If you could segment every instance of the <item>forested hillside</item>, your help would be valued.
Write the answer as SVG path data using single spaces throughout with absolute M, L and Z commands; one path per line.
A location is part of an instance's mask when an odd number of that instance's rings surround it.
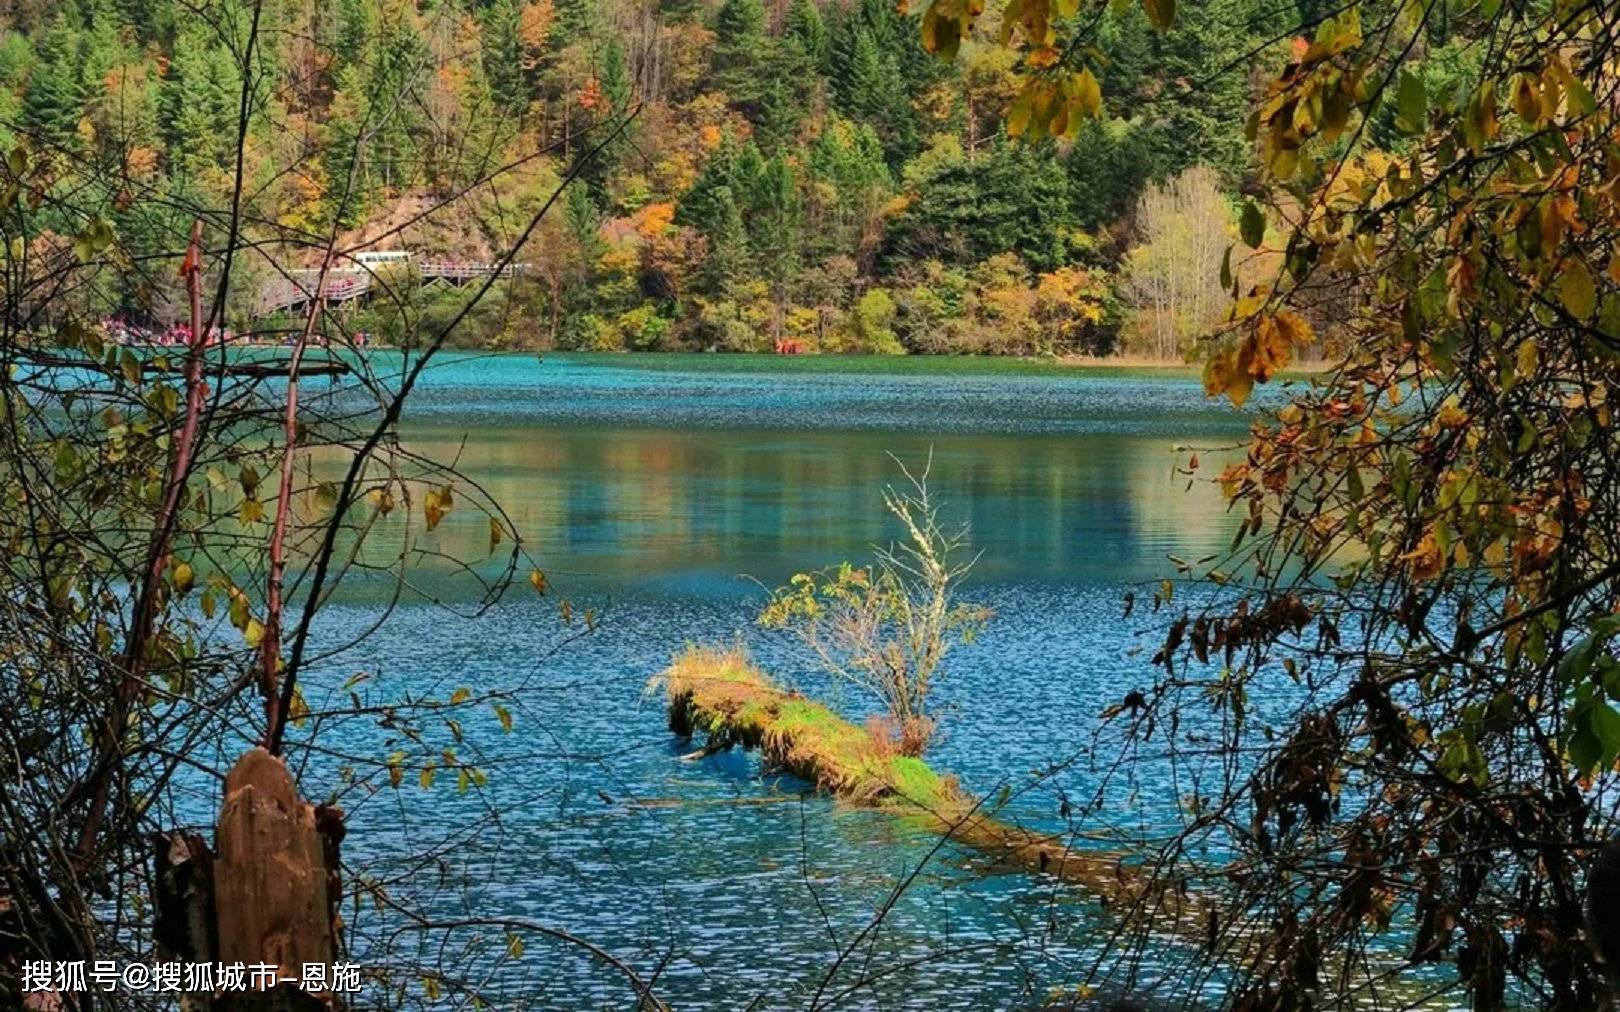
M 33 184 L 66 194 L 87 219 L 106 220 L 130 269 L 100 277 L 93 288 L 109 316 L 158 320 L 174 305 L 172 270 L 153 259 L 181 248 L 192 205 L 222 206 L 234 186 L 239 109 L 249 106 L 244 180 L 257 239 L 312 239 L 335 214 L 345 242 L 474 260 L 491 256 L 572 167 L 581 177 L 517 257 L 528 267 L 472 315 L 469 339 L 500 347 L 765 349 L 790 341 L 804 350 L 1033 353 L 1130 351 L 1171 358 L 1224 307 L 1218 278 L 1250 152 L 1243 130 L 1258 65 L 1283 62 L 1294 29 L 1316 12 L 1254 0 L 1187 3 L 1172 31 L 1155 31 L 1135 5 L 1107 17 L 1089 64 L 1098 68 L 1106 112 L 1056 141 L 1009 140 L 1004 121 L 1020 80 L 1016 53 L 999 45 L 996 9 L 953 62 L 924 52 L 915 18 L 887 0 L 684 0 L 280 1 L 265 6 L 255 35 L 251 7 L 228 2 L 197 8 L 172 0 L 33 0 L 9 5 L 0 39 L 0 118 L 8 150 L 26 135 Z M 439 289 L 400 306 L 357 309 L 351 323 L 385 337 L 408 330 L 402 315 L 449 316 L 465 296 Z M 81 234 L 86 224 L 39 214 L 29 241 Z M 238 327 L 254 314 L 248 283 L 231 305 Z M 251 35 L 256 76 L 244 90 L 239 55 Z M 275 270 L 267 261 L 238 265 L 250 277 Z

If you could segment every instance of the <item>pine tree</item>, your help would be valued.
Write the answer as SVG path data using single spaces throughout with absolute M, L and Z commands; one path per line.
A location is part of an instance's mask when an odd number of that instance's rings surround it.
M 732 101 L 753 117 L 770 88 L 769 62 L 773 43 L 765 34 L 765 13 L 761 0 L 725 0 L 716 15 L 714 29 L 716 41 L 713 62 L 716 82 Z
M 730 188 L 732 181 L 732 165 L 737 149 L 729 136 L 709 158 L 700 174 L 679 198 L 674 219 L 677 224 L 692 227 L 702 231 L 708 223 L 717 219 L 722 211 L 721 189 L 727 190 L 725 199 L 730 199 Z
M 483 35 L 482 62 L 485 76 L 498 107 L 507 113 L 519 115 L 526 111 L 534 97 L 529 79 L 524 70 L 524 55 L 520 32 L 519 9 L 514 0 L 494 0 L 485 11 L 482 19 Z
M 600 87 L 609 104 L 612 117 L 624 116 L 631 104 L 633 93 L 623 49 L 617 39 L 611 39 L 603 48 L 599 77 Z
M 870 126 L 853 124 L 835 115 L 826 124 L 809 153 L 809 166 L 813 179 L 831 188 L 832 198 L 819 207 L 820 221 L 807 231 L 807 258 L 818 263 L 828 256 L 858 248 L 866 224 L 874 216 L 892 188 L 893 179 L 887 165 L 881 143 Z
M 920 130 L 896 56 L 883 48 L 873 28 L 856 16 L 844 21 L 841 37 L 836 37 L 830 51 L 830 73 L 840 109 L 849 115 L 870 124 L 884 141 L 890 163 L 898 167 L 918 149 Z
M 239 79 L 233 59 L 214 44 L 214 37 L 207 29 L 193 28 L 184 33 L 175 45 L 175 54 L 158 93 L 158 116 L 171 170 L 188 179 L 198 179 L 207 169 L 222 166 L 235 143 Z
M 967 266 L 999 253 L 1015 252 L 1035 270 L 1050 270 L 1071 260 L 1070 237 L 1077 227 L 1069 192 L 1069 179 L 1047 144 L 1038 145 L 1010 141 L 996 145 L 987 156 L 971 162 L 960 156 L 940 164 L 932 176 L 920 182 L 914 201 L 890 222 L 880 265 L 893 270 L 913 259 L 938 259 Z
M 724 59 L 721 55 L 731 46 L 751 46 L 763 38 L 765 29 L 765 11 L 761 0 L 724 0 L 716 15 L 715 28 L 717 43 L 717 58 Z
M 40 48 L 39 60 L 29 76 L 22 109 L 22 126 L 25 133 L 43 147 L 75 150 L 78 146 L 77 126 L 83 115 L 87 92 L 81 73 L 82 62 L 76 31 L 60 16 L 47 33 Z
M 703 231 L 709 245 L 708 256 L 700 273 L 699 281 L 705 291 L 717 297 L 729 297 L 748 276 L 753 256 L 742 212 L 730 187 L 721 186 L 714 193 L 714 216 L 707 223 Z
M 756 249 L 762 276 L 770 281 L 778 303 L 785 303 L 791 286 L 802 265 L 800 244 L 803 221 L 803 204 L 794 170 L 786 156 L 779 153 L 762 166 L 753 186 L 749 210 L 751 248 Z
M 818 67 L 827 57 L 830 41 L 828 26 L 818 6 L 811 0 L 794 0 L 788 10 L 784 33 L 785 39 L 798 47 L 809 59 L 813 67 Z
M 600 228 L 600 216 L 589 189 L 576 183 L 568 186 L 564 196 L 564 210 L 568 229 L 582 255 L 582 259 L 587 263 L 593 263 L 601 251 Z
M 366 0 L 336 0 L 329 9 L 335 14 L 336 34 L 331 46 L 337 62 L 336 71 L 356 64 L 362 60 L 367 40 L 372 32 L 370 5 Z
M 1215 165 L 1229 185 L 1235 185 L 1249 155 L 1243 129 L 1249 108 L 1246 76 L 1229 71 L 1232 64 L 1240 65 L 1254 38 L 1251 24 L 1261 13 L 1258 0 L 1211 0 L 1207 3 L 1183 5 L 1173 27 L 1164 31 L 1153 28 L 1139 9 L 1110 22 L 1100 44 L 1110 56 L 1103 77 L 1103 90 L 1114 107 L 1128 110 L 1133 141 L 1145 157 L 1138 162 L 1138 177 L 1131 187 L 1138 193 L 1147 180 L 1164 180 L 1195 164 Z

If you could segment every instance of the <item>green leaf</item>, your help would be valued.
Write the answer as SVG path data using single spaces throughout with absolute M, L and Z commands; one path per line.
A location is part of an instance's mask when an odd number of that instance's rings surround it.
M 1398 84 L 1396 98 L 1396 108 L 1397 114 L 1395 122 L 1397 129 L 1407 134 L 1417 134 L 1423 132 L 1427 124 L 1428 98 L 1423 80 L 1408 70 L 1402 70 Z
M 1252 202 L 1245 202 L 1241 212 L 1240 221 L 1240 234 L 1245 244 L 1251 248 L 1258 249 L 1263 242 L 1265 230 L 1265 220 L 1264 215 L 1260 208 Z
M 1596 101 L 1594 95 L 1584 82 L 1578 78 L 1571 76 L 1567 82 L 1567 100 L 1571 113 L 1576 116 L 1585 116 L 1591 114 L 1596 109 Z
M 1620 712 L 1616 712 L 1608 703 L 1601 701 L 1594 701 L 1591 710 L 1591 723 L 1593 732 L 1601 747 L 1599 763 L 1605 768 L 1613 764 L 1616 758 L 1620 756 Z

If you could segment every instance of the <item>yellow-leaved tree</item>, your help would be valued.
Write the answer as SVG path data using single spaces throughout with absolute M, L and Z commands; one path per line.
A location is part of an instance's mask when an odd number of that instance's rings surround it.
M 1615 830 L 1620 742 L 1620 476 L 1611 400 L 1620 381 L 1620 136 L 1616 133 L 1618 7 L 1595 0 L 1352 1 L 1282 37 L 1249 124 L 1257 162 L 1218 281 L 1233 297 L 1224 321 L 1199 344 L 1208 392 L 1241 405 L 1315 337 L 1307 321 L 1325 289 L 1356 294 L 1338 363 L 1259 410 L 1243 453 L 1217 476 L 1242 521 L 1229 556 L 1186 571 L 1202 590 L 1159 602 L 1166 626 L 1153 685 L 1114 713 L 1126 746 L 1168 731 L 1180 782 L 1196 784 L 1178 827 L 1142 840 L 1160 873 L 1213 900 L 1201 974 L 1222 974 L 1231 1009 L 1414 1008 L 1432 992 L 1458 991 L 1474 1007 L 1598 1008 L 1605 986 L 1583 934 L 1583 897 L 1592 853 Z M 1109 11 L 1093 1 L 1011 0 L 1000 29 L 1024 79 L 1006 125 L 1012 135 L 1064 135 L 1099 108 L 1090 42 Z M 923 41 L 947 57 L 977 27 L 977 0 L 935 0 L 922 15 Z M 1239 286 L 1243 262 L 1261 251 L 1281 265 L 1260 283 Z M 1597 895 L 1594 940 L 1612 945 L 1611 899 Z M 1452 60 L 1447 74 L 1431 72 L 1430 51 L 1443 36 Z M 1156 25 L 1174 19 L 1174 0 L 1144 0 Z M 1195 753 L 1175 728 L 1213 729 Z

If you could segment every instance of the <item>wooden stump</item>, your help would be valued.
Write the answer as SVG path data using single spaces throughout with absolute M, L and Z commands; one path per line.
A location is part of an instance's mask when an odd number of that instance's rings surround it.
M 243 755 L 226 779 L 224 800 L 217 827 L 214 887 L 218 942 L 218 961 L 279 964 L 283 977 L 300 978 L 305 963 L 332 965 L 336 952 L 333 918 L 333 898 L 329 878 L 335 871 L 335 840 L 318 827 L 316 808 L 301 799 L 283 761 L 256 747 Z M 271 994 L 232 1001 L 231 1008 L 249 1009 L 298 1008 L 294 996 Z

